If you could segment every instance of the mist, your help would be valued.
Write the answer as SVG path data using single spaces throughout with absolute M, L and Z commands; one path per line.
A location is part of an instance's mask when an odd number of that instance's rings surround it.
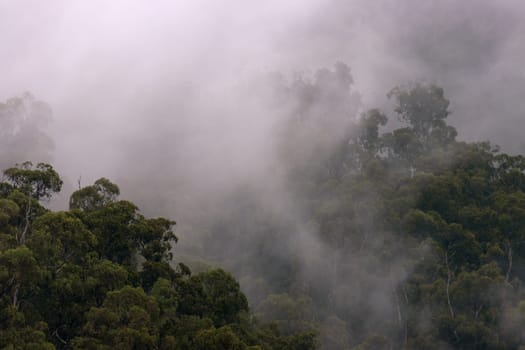
M 180 240 L 174 251 L 191 262 L 208 256 L 207 263 L 229 268 L 239 279 L 255 309 L 267 293 L 285 293 L 286 289 L 268 285 L 267 280 L 292 277 L 293 291 L 320 297 L 330 310 L 344 307 L 355 313 L 360 303 L 370 305 L 368 322 L 373 323 L 383 315 L 396 313 L 391 300 L 392 286 L 407 276 L 411 268 L 402 253 L 393 260 L 391 275 L 371 278 L 361 270 L 372 269 L 378 262 L 366 255 L 338 259 L 340 252 L 318 239 L 316 227 L 305 220 L 309 210 L 301 204 L 308 200 L 304 184 L 292 175 L 308 171 L 307 166 L 340 142 L 363 111 L 377 106 L 391 112 L 392 105 L 386 95 L 394 86 L 421 80 L 441 85 L 452 102 L 449 120 L 464 140 L 489 140 L 511 154 L 525 151 L 521 135 L 525 129 L 525 71 L 521 68 L 525 57 L 525 5 L 518 1 L 457 1 L 423 2 L 414 0 L 348 1 L 339 0 L 273 1 L 111 1 L 32 1 L 0 1 L 0 63 L 1 70 L 0 101 L 29 92 L 52 107 L 53 117 L 46 130 L 55 145 L 51 156 L 41 160 L 50 161 L 65 180 L 65 195 L 54 206 L 66 209 L 68 193 L 104 175 L 120 185 L 123 197 L 133 200 L 147 215 L 162 215 L 175 219 Z M 275 266 L 259 266 L 249 259 L 259 250 L 265 250 Z M 312 100 L 294 92 L 298 83 L 318 92 Z M 297 130 L 293 121 L 298 115 L 313 122 Z M 363 226 L 374 231 L 373 214 L 363 215 Z M 296 262 L 297 271 L 289 271 L 280 263 L 291 258 Z M 331 115 L 329 122 L 319 124 L 314 117 Z M 374 188 L 362 200 L 374 203 Z M 364 295 L 366 288 L 378 291 L 373 295 Z M 236 232 L 228 232 L 228 226 L 236 226 Z M 254 276 L 261 277 L 254 288 Z
M 254 4 L 238 1 L 228 1 L 220 5 L 207 1 L 183 2 L 159 2 L 153 5 L 142 2 L 92 2 L 86 4 L 58 1 L 42 4 L 35 0 L 14 3 L 3 2 L 1 16 L 3 83 L 0 92 L 4 100 L 28 90 L 53 107 L 55 120 L 51 127 L 56 144 L 56 162 L 58 168 L 72 168 L 90 178 L 98 176 L 101 170 L 117 173 L 116 163 L 126 151 L 125 141 L 144 134 L 143 126 L 165 130 L 159 123 L 173 122 L 180 133 L 189 122 L 193 128 L 211 124 L 210 117 L 199 123 L 193 108 L 215 110 L 213 120 L 258 120 L 234 113 L 221 113 L 223 94 L 231 96 L 232 85 L 262 72 L 279 71 L 285 74 L 314 71 L 341 61 L 351 66 L 353 76 L 367 106 L 384 105 L 386 92 L 394 86 L 412 80 L 426 80 L 441 84 L 453 98 L 453 122 L 468 139 L 488 139 L 514 152 L 522 145 L 508 144 L 509 134 L 514 136 L 523 120 L 520 114 L 523 74 L 520 69 L 524 51 L 520 35 L 523 29 L 523 6 L 514 1 L 491 2 L 487 1 L 445 2 L 428 4 L 412 1 L 382 1 L 372 4 L 361 1 L 289 1 L 284 4 L 273 2 Z M 74 135 L 74 130 L 82 130 L 82 135 Z M 81 166 L 88 158 L 90 167 Z M 505 91 L 494 96 L 493 91 Z

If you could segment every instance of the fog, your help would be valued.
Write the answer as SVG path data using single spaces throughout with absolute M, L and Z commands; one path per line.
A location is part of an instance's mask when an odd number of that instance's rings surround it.
M 276 260 L 292 255 L 298 260 L 307 284 L 319 279 L 325 286 L 298 286 L 315 294 L 332 288 L 334 304 L 344 303 L 346 293 L 358 293 L 343 282 L 330 280 L 327 271 L 337 267 L 323 259 L 332 252 L 315 239 L 315 228 L 303 222 L 304 214 L 297 198 L 300 194 L 286 176 L 289 164 L 304 156 L 303 162 L 342 137 L 340 128 L 370 107 L 391 108 L 386 93 L 395 86 L 412 81 L 429 81 L 443 86 L 451 104 L 450 123 L 458 128 L 460 137 L 467 140 L 489 140 L 511 153 L 525 151 L 521 136 L 525 128 L 525 70 L 521 67 L 525 57 L 525 5 L 518 1 L 453 1 L 425 2 L 414 0 L 347 1 L 341 0 L 237 1 L 0 1 L 0 101 L 29 92 L 52 107 L 54 117 L 47 130 L 55 144 L 51 161 L 66 180 L 66 192 L 105 175 L 121 186 L 123 197 L 133 199 L 147 214 L 168 216 L 177 219 L 181 250 L 190 255 L 208 251 L 213 260 L 231 269 L 242 279 L 249 275 L 242 269 L 253 249 L 268 249 Z M 349 79 L 337 86 L 343 95 L 315 101 L 305 107 L 300 97 L 276 97 L 274 87 L 289 88 L 297 79 L 314 84 L 320 81 L 320 68 Z M 220 233 L 219 226 L 233 222 L 249 231 L 253 223 L 261 224 L 263 218 L 274 217 L 273 228 L 255 233 L 268 236 L 258 241 L 229 241 L 223 246 L 206 246 L 206 236 Z M 284 134 L 286 117 L 304 107 L 301 113 L 322 115 L 328 113 L 339 117 L 324 125 L 315 125 L 291 141 Z M 373 264 L 368 258 L 352 257 L 341 267 L 348 278 L 375 286 L 389 286 L 406 275 L 401 257 L 393 265 L 394 274 L 383 280 L 365 280 L 352 265 L 358 259 L 361 264 Z M 385 288 L 368 300 L 377 313 L 394 312 L 388 301 L 391 289 Z M 304 145 L 304 154 L 282 154 L 283 141 Z M 249 292 L 253 306 L 258 291 Z M 342 63 L 351 71 L 340 71 Z
M 178 133 L 187 126 L 199 128 L 193 109 L 214 106 L 211 110 L 224 108 L 222 94 L 231 94 L 232 86 L 261 72 L 278 71 L 288 74 L 296 71 L 309 72 L 342 61 L 351 67 L 356 84 L 367 106 L 382 106 L 385 102 L 385 93 L 394 86 L 412 80 L 428 80 L 443 85 L 453 104 L 451 122 L 459 127 L 460 133 L 469 139 L 489 139 L 511 151 L 521 150 L 522 145 L 514 143 L 525 123 L 521 114 L 524 72 L 521 68 L 525 50 L 522 39 L 524 7 L 518 1 L 443 1 L 431 4 L 414 1 L 334 1 L 298 1 L 253 3 L 241 1 L 214 2 L 210 1 L 112 2 L 22 1 L 1 3 L 0 16 L 2 79 L 0 94 L 3 100 L 28 90 L 53 107 L 55 120 L 51 127 L 56 146 L 56 166 L 73 177 L 97 178 L 102 172 L 108 176 L 119 174 L 118 162 L 126 152 L 127 141 L 140 142 L 145 127 L 164 129 L 162 124 L 168 117 Z M 212 118 L 220 125 L 224 120 L 256 119 L 217 111 Z M 206 116 L 205 124 L 212 123 Z

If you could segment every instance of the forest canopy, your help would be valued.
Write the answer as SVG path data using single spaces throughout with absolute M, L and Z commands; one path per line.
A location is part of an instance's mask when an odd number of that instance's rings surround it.
M 277 81 L 275 89 L 287 94 L 279 99 L 308 100 L 283 121 L 279 154 L 286 162 L 287 185 L 304 214 L 302 219 L 325 254 L 305 269 L 294 255 L 277 250 L 289 243 L 282 236 L 292 223 L 275 220 L 241 192 L 231 198 L 238 216 L 226 215 L 195 229 L 205 231 L 208 239 L 193 253 L 208 262 L 231 268 L 231 273 L 219 268 L 204 267 L 196 274 L 188 264 L 178 262 L 174 220 L 160 217 L 147 218 L 134 203 L 120 198 L 120 187 L 105 177 L 70 194 L 69 210 L 55 212 L 46 208 L 46 201 L 61 190 L 63 180 L 50 164 L 25 162 L 4 169 L 0 189 L 0 348 L 13 349 L 326 349 L 518 349 L 525 344 L 525 244 L 525 157 L 503 153 L 489 142 L 461 142 L 455 128 L 448 123 L 450 102 L 443 89 L 433 84 L 415 83 L 397 87 L 388 92 L 401 127 L 389 128 L 389 117 L 379 109 L 368 110 L 355 120 L 344 119 L 352 79 L 348 67 L 340 63 L 332 70 L 320 70 L 313 80 Z M 19 109 L 28 105 L 41 117 L 49 108 L 27 96 L 0 106 L 0 123 L 14 117 Z M 3 153 L 15 146 L 18 133 L 3 128 L 10 135 Z M 251 248 L 224 251 L 224 243 Z M 321 139 L 311 140 L 306 150 L 302 147 L 321 130 Z
M 307 332 L 282 335 L 277 328 L 256 325 L 249 313 L 247 300 L 233 276 L 219 268 L 193 275 L 185 264 L 172 265 L 172 246 L 178 241 L 173 230 L 176 222 L 163 218 L 145 218 L 133 203 L 118 199 L 119 187 L 104 177 L 72 193 L 69 211 L 52 212 L 44 207 L 41 201 L 60 191 L 62 182 L 50 165 L 41 163 L 34 166 L 28 161 L 4 171 L 4 181 L 0 183 L 0 347 L 7 349 L 206 349 L 273 349 L 314 348 L 314 332 Z

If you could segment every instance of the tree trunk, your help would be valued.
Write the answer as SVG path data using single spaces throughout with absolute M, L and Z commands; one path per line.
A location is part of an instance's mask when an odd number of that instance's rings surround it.
M 508 260 L 508 266 L 506 274 L 505 282 L 509 284 L 510 276 L 513 264 L 512 248 L 509 242 L 508 247 L 508 256 L 507 254 Z
M 25 218 L 25 222 L 24 227 L 21 233 L 20 237 L 18 237 L 18 244 L 22 246 L 25 242 L 26 236 L 29 229 L 30 224 L 31 208 L 32 198 L 30 192 L 28 195 L 28 204 L 26 209 Z
M 447 271 L 447 280 L 446 289 L 447 301 L 450 314 L 453 319 L 454 317 L 454 311 L 451 302 L 449 288 L 450 290 L 451 274 L 448 261 L 448 252 L 445 252 L 445 260 Z

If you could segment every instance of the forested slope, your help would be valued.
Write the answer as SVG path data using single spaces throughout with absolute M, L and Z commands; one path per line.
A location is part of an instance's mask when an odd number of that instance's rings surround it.
M 171 267 L 172 245 L 178 240 L 173 231 L 175 222 L 164 218 L 145 218 L 133 203 L 118 199 L 119 188 L 104 177 L 72 194 L 69 211 L 51 212 L 40 204 L 61 189 L 62 180 L 50 165 L 41 163 L 35 166 L 27 162 L 4 171 L 0 189 L 0 348 L 5 349 L 280 349 L 302 349 L 313 348 L 315 333 L 307 332 L 282 335 L 274 326 L 258 326 L 249 312 L 247 300 L 233 276 L 220 269 L 194 274 L 183 264 Z
M 284 167 L 286 192 L 297 213 L 285 216 L 262 206 L 257 193 L 244 186 L 223 199 L 221 215 L 207 219 L 202 216 L 193 233 L 199 243 L 184 252 L 191 267 L 192 257 L 201 259 L 201 273 L 192 273 L 190 267 L 178 262 L 174 220 L 144 217 L 134 203 L 119 199 L 119 186 L 104 178 L 71 194 L 69 211 L 50 212 L 43 204 L 61 189 L 62 181 L 51 165 L 25 163 L 6 169 L 0 185 L 0 348 L 14 349 L 360 349 L 520 349 L 525 343 L 525 294 L 522 286 L 525 276 L 525 157 L 502 153 L 488 142 L 464 143 L 449 122 L 449 102 L 442 88 L 430 84 L 416 83 L 395 88 L 389 93 L 400 128 L 389 127 L 389 117 L 376 108 L 347 123 L 325 119 L 344 114 L 352 78 L 343 64 L 334 69 L 319 71 L 315 82 L 300 80 L 279 87 L 279 101 L 298 97 L 304 102 L 281 125 L 277 148 Z M 203 268 L 210 261 L 232 272 L 240 282 L 223 269 Z
M 299 214 L 281 215 L 263 208 L 250 190 L 240 189 L 228 202 L 233 209 L 204 228 L 202 248 L 192 252 L 222 263 L 238 275 L 258 318 L 276 321 L 284 331 L 318 329 L 320 349 L 517 349 L 524 343 L 525 299 L 522 283 L 525 277 L 525 157 L 506 154 L 488 142 L 463 142 L 449 123 L 449 101 L 440 87 L 431 84 L 415 83 L 395 88 L 388 94 L 394 106 L 394 119 L 399 127 L 392 128 L 387 115 L 377 109 L 370 110 L 355 121 L 344 124 L 325 119 L 339 118 L 348 98 L 351 81 L 342 65 L 332 71 L 320 70 L 312 81 L 300 79 L 277 86 L 280 100 L 300 101 L 283 128 L 280 151 L 286 165 L 287 189 Z
M 406 348 L 411 349 L 515 349 L 523 344 L 525 314 L 522 282 L 524 278 L 525 190 L 525 158 L 501 153 L 487 142 L 469 143 L 458 141 L 455 129 L 446 123 L 449 103 L 441 88 L 431 85 L 416 84 L 392 90 L 390 94 L 396 103 L 395 113 L 407 126 L 383 133 L 378 132 L 379 127 L 387 122 L 387 117 L 375 109 L 366 113 L 355 127 L 349 143 L 343 142 L 340 147 L 316 174 L 308 192 L 311 203 L 311 219 L 322 241 L 331 246 L 336 254 L 333 263 L 333 290 L 337 291 L 341 280 L 354 279 L 354 283 L 348 283 L 343 294 L 334 297 L 352 299 L 333 303 L 327 295 L 316 297 L 328 304 L 337 305 L 332 314 L 345 322 L 347 330 L 360 349 Z M 376 294 L 390 301 L 378 310 L 373 300 Z M 352 285 L 360 292 L 352 293 Z

